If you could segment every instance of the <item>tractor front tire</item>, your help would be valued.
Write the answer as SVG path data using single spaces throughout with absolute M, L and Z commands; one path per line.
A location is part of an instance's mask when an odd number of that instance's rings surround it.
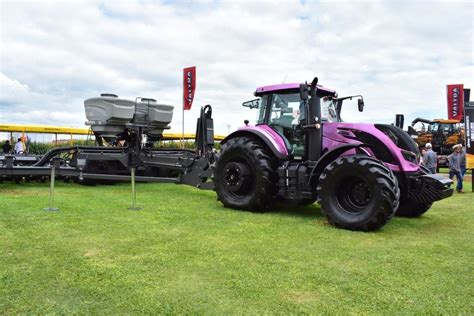
M 220 154 L 216 164 L 214 176 L 215 189 L 219 200 L 227 207 L 237 209 L 253 211 L 267 211 L 271 209 L 275 201 L 277 190 L 277 160 L 268 148 L 259 141 L 255 139 L 246 137 L 238 137 L 229 140 L 222 146 Z
M 317 187 L 317 191 L 321 206 L 322 213 L 327 217 L 330 224 L 345 229 L 363 231 L 374 231 L 385 225 L 394 215 L 399 205 L 400 192 L 397 179 L 389 169 L 376 159 L 362 155 L 340 157 L 328 165 L 321 176 Z
M 396 212 L 396 216 L 404 217 L 408 217 L 412 218 L 419 217 L 429 210 L 431 208 L 432 204 L 433 203 L 428 203 L 428 204 L 415 201 L 408 199 L 400 202 L 400 205 L 398 211 Z

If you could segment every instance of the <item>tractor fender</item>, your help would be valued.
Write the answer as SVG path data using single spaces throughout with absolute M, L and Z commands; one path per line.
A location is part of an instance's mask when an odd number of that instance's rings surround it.
M 239 137 L 247 137 L 259 140 L 263 142 L 271 151 L 277 159 L 282 160 L 288 160 L 288 155 L 287 148 L 285 148 L 285 153 L 281 148 L 279 149 L 269 137 L 263 132 L 257 129 L 247 129 L 243 130 L 238 130 L 228 135 L 225 139 L 221 141 L 221 145 L 225 144 L 225 143 L 231 139 Z
M 344 153 L 352 149 L 356 149 L 357 152 L 367 154 L 367 152 L 361 148 L 370 148 L 369 144 L 360 143 L 358 144 L 347 144 L 341 145 L 323 154 L 314 167 L 313 167 L 308 180 L 308 183 L 311 183 L 315 175 L 320 175 L 329 164 L 340 156 Z

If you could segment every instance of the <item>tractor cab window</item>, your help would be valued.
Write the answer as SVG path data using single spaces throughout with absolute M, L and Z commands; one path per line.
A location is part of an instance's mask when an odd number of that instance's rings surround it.
M 259 104 L 256 122 L 257 126 L 259 124 L 264 124 L 265 122 L 265 115 L 267 107 L 268 101 L 268 95 L 264 95 L 259 98 Z
M 327 96 L 326 96 L 321 99 L 321 117 L 323 121 L 330 122 L 336 122 L 340 121 L 337 115 L 336 108 L 336 101 L 333 97 Z
M 439 125 L 438 123 L 430 123 L 428 127 L 428 132 L 432 132 L 430 133 L 436 132 L 438 131 Z
M 284 138 L 288 147 L 295 157 L 302 157 L 304 154 L 304 133 L 301 127 L 304 123 L 305 119 L 305 112 L 304 103 L 300 98 L 299 92 L 288 92 L 286 93 L 274 93 L 270 95 L 270 107 L 269 120 L 268 124 Z
M 300 123 L 300 121 L 304 120 L 304 107 L 302 102 L 299 97 L 299 94 L 273 94 L 272 97 L 271 105 L 270 124 L 279 126 L 285 128 L 292 128 Z

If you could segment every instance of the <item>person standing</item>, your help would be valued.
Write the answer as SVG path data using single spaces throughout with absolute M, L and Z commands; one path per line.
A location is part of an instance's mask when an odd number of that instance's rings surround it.
M 18 140 L 16 144 L 15 142 L 14 153 L 17 154 L 23 154 L 24 152 L 24 146 L 21 138 L 18 138 Z
M 419 160 L 419 164 L 424 166 L 424 157 L 426 153 L 426 149 L 423 147 L 421 150 L 421 154 Z
M 7 141 L 3 144 L 2 149 L 4 154 L 9 154 L 11 152 L 12 148 L 12 147 L 9 140 L 5 140 Z
M 431 143 L 427 143 L 425 146 L 426 151 L 423 155 L 423 162 L 425 167 L 430 170 L 431 173 L 434 174 L 436 173 L 437 163 L 437 153 L 432 150 L 432 146 Z
M 459 193 L 463 193 L 463 179 L 461 171 L 462 153 L 462 145 L 458 144 L 453 146 L 453 153 L 448 156 L 449 172 L 449 178 L 451 179 L 455 176 L 456 176 L 457 182 L 456 191 Z
M 462 146 L 462 144 L 460 144 L 461 150 L 461 160 L 460 165 L 461 175 L 463 179 L 466 172 L 466 151 Z

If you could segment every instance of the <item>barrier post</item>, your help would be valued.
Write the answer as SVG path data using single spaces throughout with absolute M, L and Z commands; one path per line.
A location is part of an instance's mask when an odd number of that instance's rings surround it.
M 55 176 L 55 164 L 54 162 L 51 166 L 50 184 L 49 201 L 49 207 L 42 209 L 45 211 L 59 211 L 59 208 L 55 208 L 54 205 L 54 196 Z
M 128 210 L 141 210 L 141 207 L 137 207 L 136 204 L 136 196 L 135 177 L 135 171 L 136 171 L 135 167 L 132 167 L 131 170 L 131 179 L 132 197 L 132 203 L 131 207 L 128 208 Z

